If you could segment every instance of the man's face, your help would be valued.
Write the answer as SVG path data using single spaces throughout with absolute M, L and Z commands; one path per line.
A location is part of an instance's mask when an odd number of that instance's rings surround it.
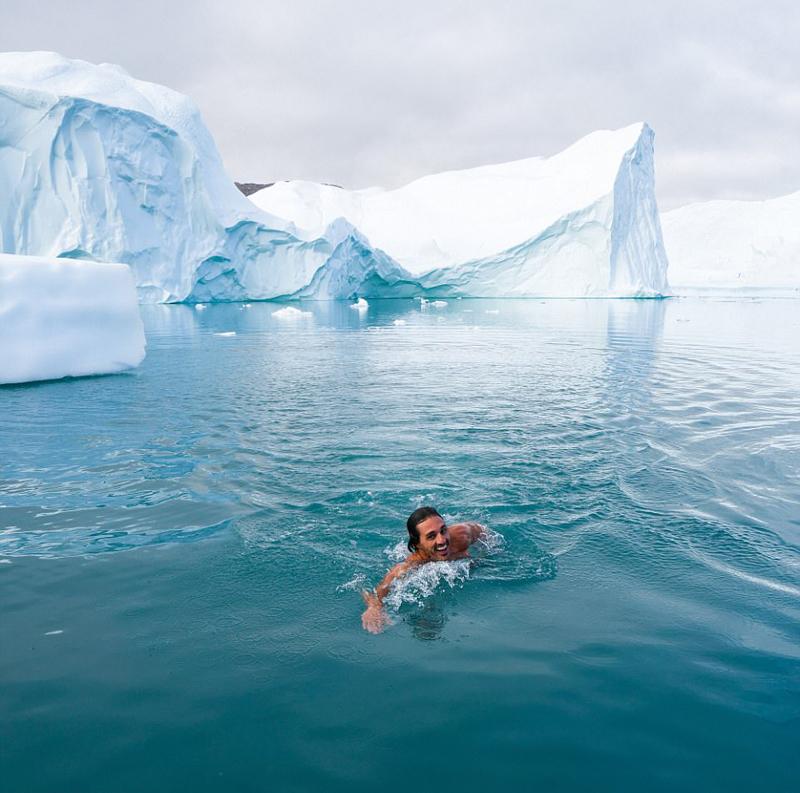
M 449 540 L 447 527 L 443 519 L 438 516 L 430 516 L 417 525 L 420 537 L 418 549 L 423 555 L 435 560 L 446 560 L 449 555 Z

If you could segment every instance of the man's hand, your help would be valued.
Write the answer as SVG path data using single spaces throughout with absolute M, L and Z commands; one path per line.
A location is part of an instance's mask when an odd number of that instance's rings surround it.
M 376 594 L 365 591 L 361 593 L 367 607 L 362 616 L 362 625 L 364 629 L 373 634 L 377 634 L 383 631 L 390 621 Z

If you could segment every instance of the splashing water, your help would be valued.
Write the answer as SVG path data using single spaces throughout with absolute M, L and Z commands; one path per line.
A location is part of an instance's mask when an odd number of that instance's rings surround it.
M 384 602 L 388 609 L 398 611 L 405 603 L 421 607 L 425 600 L 444 588 L 454 589 L 459 588 L 469 579 L 489 581 L 533 581 L 553 578 L 557 570 L 557 562 L 553 555 L 535 550 L 516 554 L 508 549 L 505 537 L 499 532 L 486 527 L 483 534 L 470 548 L 470 557 L 451 561 L 434 561 L 416 567 L 394 582 Z M 405 542 L 401 541 L 383 551 L 392 563 L 402 562 L 409 555 Z

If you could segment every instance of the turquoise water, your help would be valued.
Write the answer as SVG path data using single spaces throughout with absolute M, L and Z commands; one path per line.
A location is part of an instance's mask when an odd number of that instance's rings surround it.
M 277 304 L 145 307 L 149 355 L 135 374 L 0 388 L 0 604 L 0 777 L 4 791 L 225 791 L 558 789 L 563 790 L 797 790 L 800 766 L 800 316 L 794 301 L 452 301 L 440 310 L 387 299 L 360 313 L 339 302 L 303 305 L 306 315 L 292 321 L 273 316 Z M 379 637 L 361 631 L 359 587 L 375 584 L 394 557 L 410 510 L 431 502 L 450 519 L 479 519 L 500 535 L 473 565 L 436 565 L 395 592 L 392 627 Z

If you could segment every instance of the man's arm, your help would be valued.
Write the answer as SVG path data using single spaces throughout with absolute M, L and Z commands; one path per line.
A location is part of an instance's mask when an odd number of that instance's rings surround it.
M 380 633 L 385 627 L 388 622 L 388 618 L 382 604 L 390 589 L 391 585 L 397 578 L 401 577 L 409 570 L 416 565 L 415 561 L 409 559 L 392 567 L 378 585 L 374 592 L 362 591 L 362 596 L 367 607 L 362 616 L 362 625 L 364 629 L 372 633 Z

